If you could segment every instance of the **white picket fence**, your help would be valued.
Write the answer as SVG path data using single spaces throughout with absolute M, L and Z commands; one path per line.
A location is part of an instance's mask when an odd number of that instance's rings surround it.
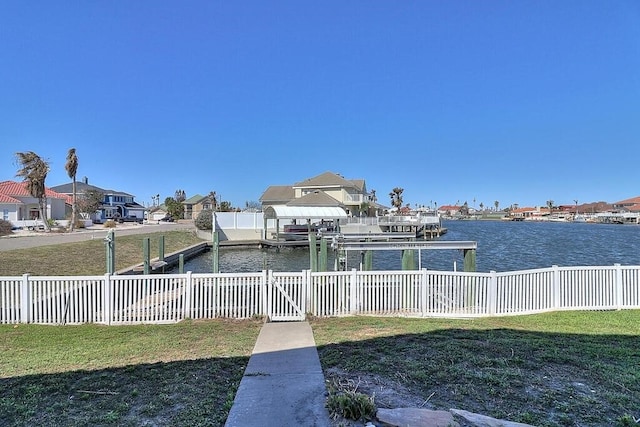
M 360 315 L 418 317 L 471 317 L 528 314 L 559 310 L 603 310 L 640 308 L 640 266 L 616 266 L 582 267 L 553 267 L 526 271 L 477 273 L 433 271 L 429 270 L 401 271 L 292 272 L 288 273 L 265 271 L 253 273 L 118 275 L 90 276 L 36 276 L 0 277 L 0 323 L 75 324 L 89 323 L 110 324 L 171 323 L 188 318 L 195 319 L 228 318 L 238 319 L 265 316 L 274 321 L 301 320 L 308 315 L 319 317 Z

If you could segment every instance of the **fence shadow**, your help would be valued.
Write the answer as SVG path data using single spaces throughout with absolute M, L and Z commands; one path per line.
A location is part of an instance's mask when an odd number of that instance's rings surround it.
M 505 329 L 443 329 L 427 333 L 399 335 L 328 344 L 317 347 L 327 383 L 338 390 L 350 390 L 373 396 L 377 406 L 386 408 L 417 407 L 445 410 L 456 408 L 503 419 L 537 425 L 579 425 L 583 426 L 620 425 L 640 416 L 640 373 L 640 340 L 638 336 L 547 333 Z
M 0 379 L 0 426 L 44 425 L 77 426 L 102 426 L 107 425 L 130 426 L 149 425 L 164 426 L 220 426 L 224 424 L 249 358 L 245 357 L 214 358 L 130 365 L 122 367 L 96 370 L 82 370 L 50 374 L 21 376 Z

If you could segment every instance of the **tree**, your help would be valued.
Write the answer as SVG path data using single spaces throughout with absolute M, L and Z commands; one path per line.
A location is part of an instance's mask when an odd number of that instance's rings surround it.
M 194 221 L 195 225 L 198 230 L 212 230 L 213 218 L 214 213 L 212 209 L 203 209 L 198 215 Z
M 87 189 L 78 199 L 78 209 L 81 213 L 85 213 L 91 216 L 97 211 L 101 208 L 104 198 L 104 194 L 96 189 Z
M 261 211 L 261 205 L 259 202 L 255 201 L 246 201 L 245 204 L 245 210 L 248 211 L 252 211 L 257 212 Z
M 465 201 L 463 205 L 459 210 L 460 214 L 465 215 L 463 216 L 468 216 L 469 214 L 469 207 L 467 201 Z
M 218 210 L 221 212 L 229 212 L 233 210 L 233 209 L 230 202 L 226 201 L 222 201 L 219 203 Z
M 67 157 L 67 161 L 65 165 L 65 168 L 69 177 L 72 178 L 72 210 L 71 223 L 69 229 L 72 232 L 75 228 L 77 217 L 77 207 L 76 180 L 76 175 L 78 167 L 78 159 L 75 148 L 71 148 L 68 152 Z
M 16 157 L 21 166 L 16 175 L 26 181 L 28 190 L 31 196 L 38 199 L 39 213 L 46 231 L 50 231 L 50 227 L 48 222 L 46 206 L 46 190 L 45 183 L 46 177 L 50 169 L 49 164 L 32 151 L 27 152 L 20 152 L 16 153 Z
M 402 192 L 403 194 L 404 189 L 399 187 L 395 187 L 389 194 L 391 201 L 391 205 L 397 209 L 398 214 L 403 203 Z
M 549 215 L 551 215 L 553 210 L 553 205 L 554 201 L 552 200 L 548 200 L 546 203 L 549 210 Z
M 499 205 L 499 201 L 495 200 L 497 201 L 494 201 L 495 210 L 498 211 L 499 209 L 498 210 Z
M 178 201 L 171 197 L 167 197 L 164 202 L 164 204 L 167 210 L 168 215 L 175 219 L 181 219 L 183 216 L 183 207 L 182 203 Z
M 176 190 L 174 198 L 177 202 L 181 203 L 186 200 L 186 194 L 184 190 L 179 189 L 177 190 Z

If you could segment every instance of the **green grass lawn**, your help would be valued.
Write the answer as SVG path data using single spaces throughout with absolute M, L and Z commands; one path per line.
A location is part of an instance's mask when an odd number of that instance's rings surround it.
M 104 242 L 100 239 L 94 239 L 80 242 L 76 242 L 7 251 L 0 251 L 0 276 L 15 276 L 27 273 L 38 276 L 61 275 L 101 275 L 106 273 L 106 251 Z M 143 244 L 145 238 L 149 238 L 150 248 L 150 255 L 152 259 L 158 256 L 160 236 L 164 236 L 165 249 L 164 253 L 168 254 L 204 241 L 191 231 L 168 231 L 166 232 L 117 236 L 116 240 L 115 261 L 117 271 L 143 262 Z

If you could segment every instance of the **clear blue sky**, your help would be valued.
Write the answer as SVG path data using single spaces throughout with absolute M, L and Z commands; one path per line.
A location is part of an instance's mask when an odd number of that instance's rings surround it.
M 613 202 L 640 195 L 636 168 L 640 159 L 640 0 L 430 1 L 215 1 L 211 0 L 61 1 L 3 0 L 0 4 L 0 180 L 17 180 L 15 152 L 34 151 L 51 164 L 47 187 L 70 182 L 64 167 L 68 148 L 76 148 L 79 159 L 78 180 L 86 176 L 92 185 L 132 193 L 141 204 L 150 204 L 152 195 L 171 196 L 180 188 L 189 196 L 215 191 L 234 206 L 244 207 L 246 201 L 257 201 L 268 185 L 287 185 L 331 170 L 349 179 L 363 179 L 385 204 L 393 187 L 402 187 L 405 204 L 468 204 L 536 206 L 553 199 L 557 205 L 601 201 Z

